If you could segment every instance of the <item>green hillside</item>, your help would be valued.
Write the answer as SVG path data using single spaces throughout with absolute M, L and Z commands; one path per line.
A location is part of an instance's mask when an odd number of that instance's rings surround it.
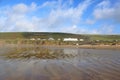
M 116 40 L 120 40 L 120 35 L 93 35 L 79 34 L 64 33 L 59 33 L 45 32 L 2 32 L 4 33 L 0 33 L 0 39 L 25 39 L 36 38 L 40 38 L 47 39 L 51 37 L 55 39 L 59 39 L 60 37 L 60 39 L 65 38 L 70 38 L 68 37 L 73 38 L 77 38 L 81 39 L 82 38 L 88 40 L 109 40 L 107 41 Z
M 120 35 L 90 35 L 91 40 L 102 40 L 109 41 L 116 40 L 120 40 Z
M 0 33 L 0 39 L 13 39 L 20 38 L 24 38 L 23 33 L 15 32 L 8 32 L 4 33 Z
M 9 32 L 5 33 L 0 33 L 0 39 L 17 39 L 15 38 L 23 39 L 36 38 L 46 38 L 46 39 L 51 37 L 55 39 L 62 38 L 70 38 L 68 37 L 75 38 L 81 38 L 79 37 L 83 38 L 87 37 L 87 36 L 75 34 L 63 33 L 57 33 L 43 32 Z

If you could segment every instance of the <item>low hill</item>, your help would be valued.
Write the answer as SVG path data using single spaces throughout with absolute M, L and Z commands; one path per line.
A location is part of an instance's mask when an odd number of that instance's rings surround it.
M 46 32 L 3 32 L 1 33 L 0 34 L 0 39 L 23 39 L 38 38 L 42 38 L 47 39 L 51 37 L 55 39 L 57 39 L 62 38 L 60 39 L 65 38 L 70 38 L 68 37 L 73 38 L 77 38 L 81 39 L 82 38 L 83 39 L 90 40 L 94 41 L 92 40 L 104 40 L 102 41 L 106 40 L 109 41 L 116 40 L 120 40 L 120 35 L 93 35 L 79 34 L 64 33 L 60 33 Z

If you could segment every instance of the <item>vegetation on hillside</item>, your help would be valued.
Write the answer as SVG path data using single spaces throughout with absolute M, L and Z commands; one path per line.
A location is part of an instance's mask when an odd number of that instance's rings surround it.
M 52 44 L 59 45 L 64 45 L 79 44 L 93 44 L 91 45 L 98 44 L 109 44 L 111 45 L 120 44 L 120 35 L 94 35 L 78 34 L 64 33 L 60 33 L 44 32 L 8 32 L 4 33 L 0 33 L 0 44 L 2 40 L 3 41 L 6 43 L 23 44 L 38 44 L 45 45 L 43 44 L 52 45 Z M 63 39 L 66 38 L 77 38 L 78 40 L 83 39 L 85 40 L 81 42 L 82 41 L 73 42 L 75 41 L 71 42 L 70 41 L 64 42 Z M 49 40 L 49 38 L 53 38 L 55 40 L 51 41 Z M 36 40 L 31 40 L 33 38 Z M 42 39 L 40 40 L 37 39 Z M 44 39 L 46 40 L 43 40 Z

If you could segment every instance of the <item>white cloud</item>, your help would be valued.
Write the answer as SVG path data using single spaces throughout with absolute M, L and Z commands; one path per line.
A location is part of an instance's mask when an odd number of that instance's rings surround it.
M 41 5 L 36 5 L 36 3 L 32 3 L 29 5 L 24 4 L 22 3 L 7 7 L 4 8 L 6 9 L 2 12 L 0 11 L 1 16 L 4 15 L 6 15 L 2 17 L 4 18 L 2 22 L 2 18 L 0 18 L 0 28 L 3 28 L 0 31 L 47 31 L 64 32 L 81 33 L 92 33 L 95 31 L 90 31 L 81 26 L 77 26 L 80 24 L 82 16 L 83 15 L 85 10 L 87 9 L 91 2 L 90 0 L 86 0 L 81 3 L 80 3 L 75 7 L 70 6 L 71 5 L 72 5 L 73 1 L 74 0 L 68 0 L 67 2 L 63 3 L 61 2 L 62 0 L 58 1 L 56 1 L 46 2 Z M 46 8 L 46 6 L 49 10 L 50 11 L 46 12 L 48 14 L 44 17 L 36 17 L 40 15 L 41 15 L 42 9 Z M 31 16 L 28 14 L 34 13 L 36 11 L 40 13 L 38 14 L 36 14 Z M 93 23 L 89 21 L 87 21 L 90 23 Z M 69 7 L 66 6 L 69 5 L 69 6 Z
M 33 11 L 37 9 L 38 8 L 36 4 L 37 3 L 32 2 L 32 4 L 30 6 L 30 10 L 34 10 Z
M 95 23 L 95 20 L 87 19 L 86 18 L 86 22 L 87 24 L 91 24 L 91 25 Z
M 73 4 L 73 0 L 68 0 L 67 2 L 63 3 L 62 4 L 62 0 L 58 0 L 60 1 L 53 1 L 49 2 L 49 1 L 44 3 L 41 5 L 36 5 L 36 3 L 32 3 L 29 5 L 24 4 L 22 3 L 11 6 L 5 7 L 3 9 L 1 8 L 2 11 L 0 11 L 0 31 L 34 31 L 38 31 L 60 32 L 78 33 L 98 33 L 104 33 L 105 29 L 108 29 L 108 33 L 112 32 L 112 29 L 114 28 L 108 28 L 109 25 L 102 27 L 98 30 L 99 29 L 90 30 L 88 29 L 84 26 L 80 26 L 78 25 L 82 22 L 81 20 L 84 13 L 86 9 L 87 9 L 91 2 L 90 0 L 86 0 L 81 3 L 80 3 L 75 7 L 69 6 Z M 95 11 L 94 10 L 94 14 L 97 20 L 98 19 L 102 19 L 106 17 L 107 15 L 108 12 L 111 12 L 112 15 L 109 15 L 113 17 L 113 12 L 114 14 L 115 9 L 108 7 L 109 5 L 109 3 L 104 3 L 106 2 L 99 4 Z M 42 9 L 45 9 L 43 8 L 48 8 L 49 10 L 50 11 L 46 12 L 46 16 L 44 17 L 36 17 L 40 15 L 41 15 Z M 96 22 L 93 20 L 88 19 L 85 21 L 89 24 L 93 24 Z M 39 12 L 39 14 L 35 14 L 31 16 L 29 15 L 36 12 L 35 11 Z M 103 6 L 104 4 L 105 10 L 101 8 L 99 7 Z M 108 11 L 104 11 L 107 9 L 108 9 Z M 103 17 L 104 15 L 105 17 Z
M 92 30 L 91 33 L 96 34 L 113 34 L 113 33 L 115 26 L 111 24 L 101 24 L 99 27 L 99 28 Z
M 20 3 L 22 4 L 20 4 L 13 6 L 13 11 L 17 13 L 26 13 L 28 11 L 28 7 L 24 4 Z
M 92 29 L 94 30 L 89 29 L 84 26 L 80 26 L 82 27 L 75 25 L 71 25 L 73 26 L 64 27 L 66 28 L 62 30 L 62 32 L 66 32 L 71 33 L 69 32 L 78 34 L 80 33 L 85 34 L 104 34 L 97 29 Z
M 63 5 L 60 9 L 59 7 L 59 5 L 57 9 L 55 9 L 51 10 L 51 11 L 48 18 L 47 19 L 49 26 L 53 26 L 54 28 L 53 24 L 58 24 L 54 26 L 60 26 L 58 25 L 65 24 L 67 22 L 71 23 L 72 24 L 78 24 L 79 23 L 82 16 L 84 12 L 90 4 L 88 0 L 87 1 L 83 1 L 85 2 L 79 4 L 78 6 L 74 8 L 72 7 L 67 8 L 65 7 L 64 9 Z
M 108 34 L 112 34 L 114 29 L 114 26 L 112 25 L 105 24 L 101 26 L 100 30 L 97 30 L 101 33 Z
M 28 12 L 32 12 L 33 11 L 37 8 L 35 3 L 31 3 L 31 5 L 26 5 L 22 3 L 19 4 L 12 6 L 6 7 L 5 6 L 3 11 L 0 11 L 0 14 L 2 18 L 0 18 L 0 23 L 1 25 L 0 26 L 1 30 L 0 31 L 32 31 L 33 30 L 35 26 L 32 25 L 35 25 L 31 22 L 30 21 L 27 17 L 29 16 L 27 16 Z
M 66 25 L 65 29 L 61 30 L 64 32 L 68 32 L 77 33 L 78 29 L 79 30 L 77 25 L 71 25 L 73 26 L 69 26 L 67 27 Z
M 102 20 L 106 19 L 113 20 L 116 22 L 120 23 L 120 2 L 119 1 L 116 3 L 112 4 L 109 0 L 106 0 L 98 4 L 93 13 L 93 14 L 97 20 L 100 19 L 104 19 Z
M 16 5 L 15 5 L 11 8 L 10 8 L 12 12 L 13 10 L 13 13 L 20 14 L 24 14 L 28 12 L 33 11 L 37 8 L 37 5 L 35 3 L 31 3 L 31 5 L 29 6 L 25 4 L 21 3 L 20 3 Z
M 108 0 L 104 0 L 98 4 L 97 7 L 106 8 L 106 7 L 110 7 L 110 1 Z

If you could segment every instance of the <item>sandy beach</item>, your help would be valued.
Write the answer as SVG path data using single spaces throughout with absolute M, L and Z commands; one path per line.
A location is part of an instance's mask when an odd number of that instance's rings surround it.
M 14 47 L 18 46 L 17 47 L 21 46 L 24 47 L 22 46 L 29 47 L 42 47 L 40 46 L 47 47 L 57 47 L 60 48 L 58 47 L 65 48 L 79 48 L 92 49 L 115 49 L 113 50 L 117 49 L 115 50 L 120 50 L 120 45 L 41 45 L 27 44 L 0 44 L 0 47 L 9 46 Z

